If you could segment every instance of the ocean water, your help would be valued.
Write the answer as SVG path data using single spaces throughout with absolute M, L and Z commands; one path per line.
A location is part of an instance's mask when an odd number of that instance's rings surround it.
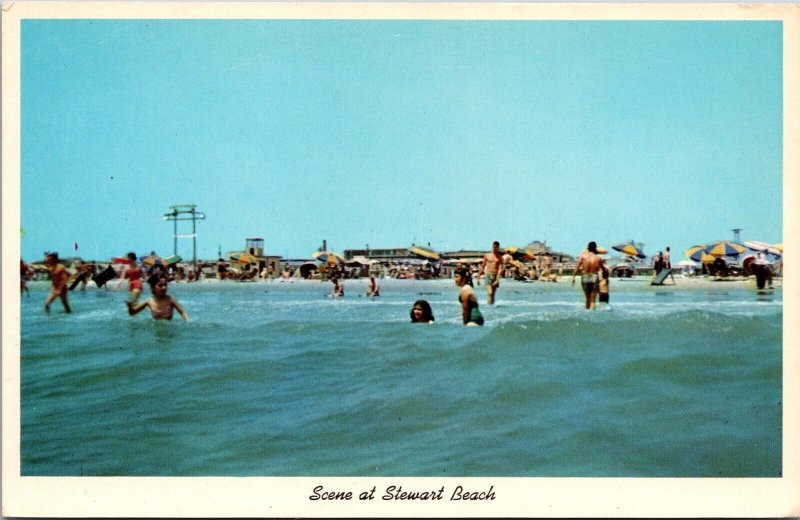
M 326 299 L 331 283 L 214 282 L 171 284 L 170 290 L 191 316 L 191 321 L 154 322 L 147 312 L 129 318 L 125 308 L 126 292 L 95 289 L 70 293 L 74 314 L 66 315 L 57 300 L 49 317 L 41 310 L 48 286 L 38 281 L 21 301 L 21 466 L 23 475 L 172 476 L 501 476 L 638 477 L 773 477 L 782 475 L 782 290 L 758 294 L 753 282 L 703 283 L 678 278 L 676 287 L 650 287 L 645 280 L 612 281 L 611 307 L 592 312 L 584 311 L 579 285 L 503 281 L 495 307 L 486 306 L 483 287 L 476 287 L 486 327 L 462 327 L 456 289 L 451 280 L 423 281 L 382 280 L 380 298 L 367 299 L 365 280 L 346 280 L 343 300 Z M 434 325 L 410 325 L 408 312 L 416 299 L 428 299 L 437 318 Z

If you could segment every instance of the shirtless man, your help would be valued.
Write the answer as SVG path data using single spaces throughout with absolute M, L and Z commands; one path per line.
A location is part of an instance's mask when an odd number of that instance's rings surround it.
M 492 247 L 492 251 L 484 256 L 483 261 L 478 276 L 485 275 L 485 280 L 488 297 L 487 304 L 494 305 L 496 291 L 499 286 L 499 281 L 504 269 L 499 242 L 495 241 Z
M 45 302 L 44 311 L 49 313 L 50 309 L 50 305 L 56 298 L 60 298 L 67 314 L 71 312 L 67 296 L 67 281 L 70 275 L 59 261 L 58 253 L 48 253 L 46 256 L 46 262 L 48 266 L 49 272 L 53 287 Z
M 585 296 L 585 301 L 586 309 L 594 309 L 599 287 L 599 274 L 604 264 L 603 260 L 597 253 L 597 244 L 593 241 L 588 244 L 586 252 L 581 253 L 578 259 L 577 264 L 572 276 L 571 283 L 574 284 L 576 276 L 579 272 L 583 272 L 581 279 L 581 283 Z

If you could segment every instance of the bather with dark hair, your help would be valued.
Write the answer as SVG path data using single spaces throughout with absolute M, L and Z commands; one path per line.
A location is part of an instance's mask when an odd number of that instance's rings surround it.
M 430 304 L 425 300 L 417 300 L 414 304 L 410 312 L 411 323 L 433 323 L 435 320 Z

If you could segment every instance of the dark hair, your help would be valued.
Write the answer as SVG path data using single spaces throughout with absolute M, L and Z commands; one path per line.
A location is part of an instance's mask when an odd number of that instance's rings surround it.
M 160 273 L 156 273 L 149 277 L 147 281 L 151 288 L 151 290 L 155 288 L 156 284 L 163 279 L 164 280 L 168 283 L 169 281 L 167 277 Z
M 431 321 L 435 321 L 432 310 L 429 303 L 425 300 L 419 300 L 414 303 L 410 312 L 411 321 L 415 323 L 417 322 L 426 323 Z M 420 320 L 416 320 L 414 314 L 414 308 L 419 307 L 422 311 L 422 316 Z
M 463 279 L 471 286 L 473 286 L 472 277 L 469 268 L 461 266 L 463 267 L 457 267 L 454 273 L 459 275 Z
M 130 252 L 127 254 L 127 258 L 132 261 L 135 261 L 136 259 L 136 255 L 134 252 Z
M 587 247 L 588 251 L 593 253 L 597 253 L 597 247 L 596 242 L 592 241 L 590 241 Z
M 499 241 L 494 241 L 493 244 L 494 247 L 495 245 L 499 247 L 500 244 Z

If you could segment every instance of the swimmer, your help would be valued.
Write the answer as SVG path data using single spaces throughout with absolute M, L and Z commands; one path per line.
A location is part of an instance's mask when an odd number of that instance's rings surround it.
M 344 291 L 343 284 L 340 283 L 338 278 L 334 277 L 332 280 L 333 284 L 333 288 L 332 293 L 328 296 L 336 298 L 344 296 Z
M 131 297 L 129 301 L 134 304 L 136 303 L 143 289 L 143 276 L 142 269 L 136 264 L 136 256 L 134 252 L 130 252 L 126 255 L 131 264 L 123 270 L 123 274 L 115 286 L 115 290 L 120 286 L 125 279 L 129 279 L 129 290 Z
M 50 305 L 56 298 L 60 298 L 65 309 L 66 313 L 70 313 L 71 309 L 68 302 L 67 289 L 67 282 L 69 274 L 59 260 L 58 253 L 53 252 L 46 254 L 46 262 L 48 266 L 49 272 L 53 287 L 45 302 L 44 311 L 49 313 L 50 309 Z
M 460 289 L 458 300 L 462 308 L 462 320 L 464 325 L 469 326 L 482 326 L 484 323 L 484 318 L 480 312 L 476 295 L 472 285 L 471 277 L 468 269 L 464 267 L 456 269 L 454 276 L 455 283 Z
M 432 310 L 429 303 L 425 300 L 417 300 L 414 304 L 410 312 L 411 323 L 434 323 L 435 321 Z
M 587 247 L 588 250 L 580 254 L 570 283 L 574 284 L 576 276 L 580 272 L 584 273 L 581 277 L 581 284 L 584 292 L 586 309 L 594 309 L 598 292 L 599 278 L 599 270 L 604 266 L 603 259 L 598 255 L 596 243 L 592 240 Z
M 137 305 L 130 301 L 125 301 L 128 308 L 129 315 L 134 316 L 146 308 L 150 308 L 153 319 L 160 320 L 171 320 L 173 316 L 173 311 L 176 310 L 186 322 L 190 319 L 177 301 L 171 296 L 167 294 L 168 283 L 167 278 L 163 276 L 151 281 L 151 285 L 153 297 L 148 299 Z
M 366 295 L 369 297 L 376 297 L 380 295 L 379 287 L 377 281 L 374 276 L 370 276 L 370 280 L 369 281 Z
M 598 302 L 609 304 L 610 271 L 607 266 L 603 265 L 601 267 L 600 277 L 598 287 Z
M 20 293 L 25 292 L 29 297 L 30 291 L 27 285 L 27 281 L 31 279 L 34 275 L 34 271 L 25 263 L 23 259 L 20 259 Z

